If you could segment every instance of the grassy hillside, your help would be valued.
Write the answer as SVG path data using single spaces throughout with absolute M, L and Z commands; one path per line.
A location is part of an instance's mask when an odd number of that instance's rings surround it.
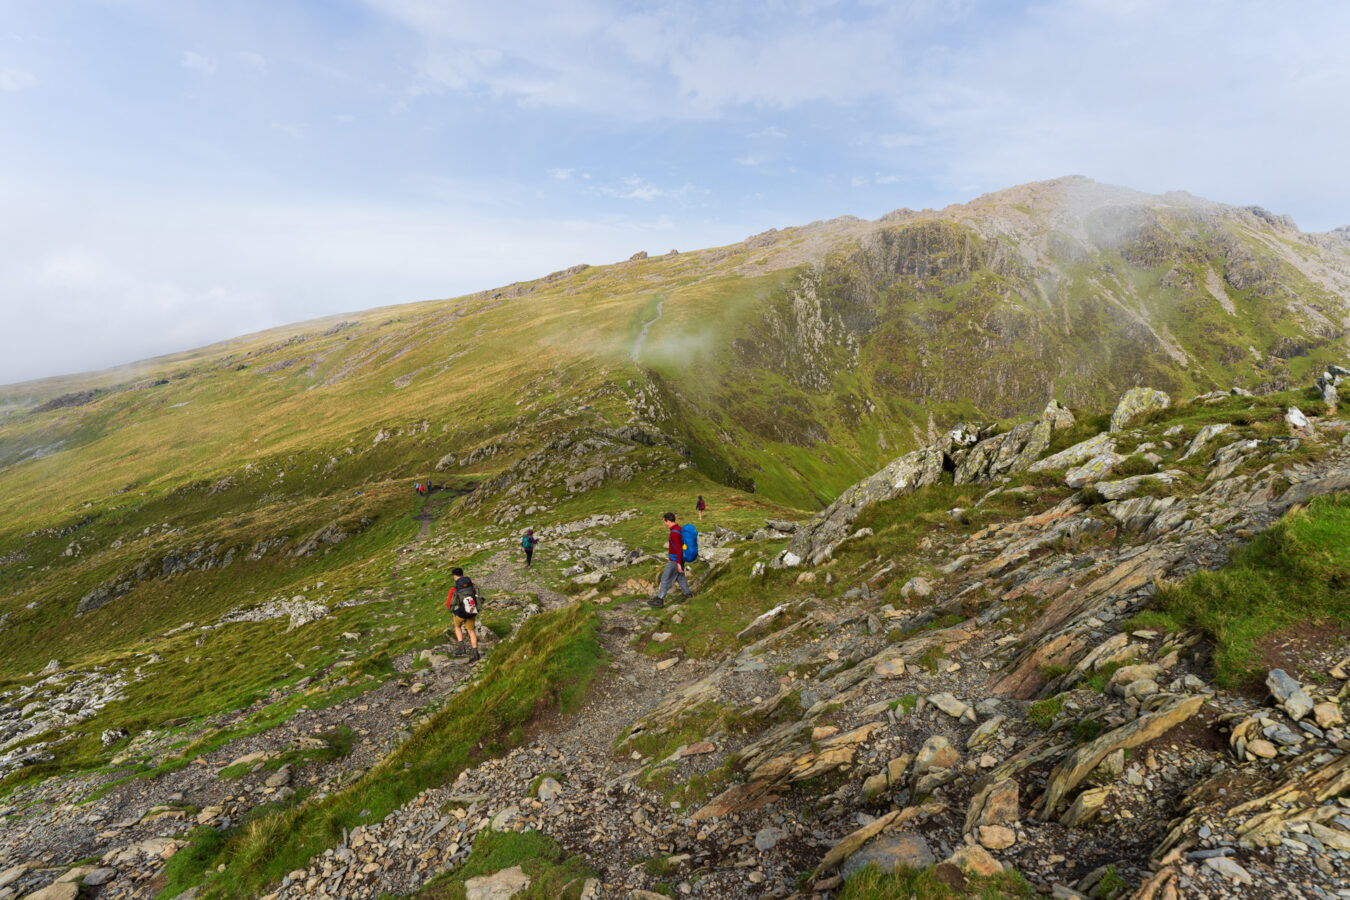
M 475 296 L 375 310 L 248 337 L 119 370 L 0 388 L 0 493 L 7 511 L 0 533 L 0 679 L 21 679 L 55 659 L 64 667 L 132 669 L 157 655 L 202 691 L 150 697 L 144 681 L 129 684 L 131 726 L 251 703 L 264 687 L 337 659 L 347 631 L 372 637 L 395 615 L 434 630 L 445 569 L 404 570 L 397 549 L 418 535 L 422 514 L 446 540 L 445 565 L 481 560 L 512 541 L 520 529 L 637 507 L 641 514 L 608 532 L 633 547 L 660 545 L 659 511 L 690 509 L 696 493 L 708 496 L 722 523 L 750 529 L 767 515 L 801 516 L 829 502 L 839 490 L 962 419 L 1000 419 L 1033 412 L 1054 395 L 1075 406 L 1101 407 L 1138 382 L 1183 395 L 1231 385 L 1278 387 L 1303 382 L 1318 363 L 1344 357 L 1342 329 L 1350 287 L 1350 244 L 1298 231 L 1270 214 L 1173 195 L 1152 197 L 1075 178 L 1021 187 L 940 212 L 899 212 L 876 222 L 845 219 L 760 235 L 730 247 L 570 270 Z M 297 596 L 331 607 L 334 614 L 294 633 L 259 624 L 200 632 L 228 611 Z M 241 679 L 233 658 L 265 646 L 268 663 Z M 100 755 L 92 725 L 68 753 L 91 762 Z M 557 588 L 567 584 L 561 564 L 541 575 Z M 439 489 L 424 501 L 410 486 L 430 479 Z M 198 630 L 167 634 L 188 621 Z

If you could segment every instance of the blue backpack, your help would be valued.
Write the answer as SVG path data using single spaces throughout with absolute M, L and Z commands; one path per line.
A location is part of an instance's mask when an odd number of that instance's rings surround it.
M 683 525 L 681 530 L 683 546 L 683 561 L 688 562 L 696 560 L 698 555 L 698 533 L 696 528 L 692 523 Z

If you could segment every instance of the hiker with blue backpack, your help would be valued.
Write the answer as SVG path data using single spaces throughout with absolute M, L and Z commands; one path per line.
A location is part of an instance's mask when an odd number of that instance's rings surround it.
M 675 513 L 665 512 L 662 519 L 668 528 L 667 562 L 660 579 L 658 593 L 648 601 L 649 606 L 656 608 L 663 608 L 665 597 L 672 585 L 678 584 L 686 600 L 693 596 L 686 579 L 686 564 L 697 559 L 697 529 L 693 524 L 679 525 Z
M 521 545 L 525 555 L 525 568 L 532 568 L 532 558 L 535 547 L 539 541 L 534 535 L 533 528 L 528 528 L 525 532 L 522 538 Z

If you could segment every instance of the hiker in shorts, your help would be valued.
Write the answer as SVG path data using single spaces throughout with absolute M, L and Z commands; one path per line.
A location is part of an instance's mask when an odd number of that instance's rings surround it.
M 696 508 L 700 522 L 703 518 L 703 514 L 706 509 L 706 503 L 703 496 L 699 494 L 697 501 Z
M 475 660 L 479 658 L 475 621 L 477 613 L 477 590 L 471 579 L 467 577 L 461 567 L 456 567 L 451 570 L 455 580 L 447 599 L 446 607 L 452 611 L 454 629 L 457 643 L 462 644 L 464 637 L 463 632 L 467 631 L 471 645 L 471 658 Z
M 532 558 L 535 547 L 538 543 L 538 539 L 534 537 L 533 529 L 526 529 L 522 538 L 521 545 L 525 555 L 525 566 L 528 568 L 532 567 Z
M 684 544 L 681 529 L 673 512 L 665 512 L 662 519 L 668 528 L 667 562 L 660 579 L 658 593 L 647 602 L 653 608 L 660 608 L 664 606 L 664 599 L 673 584 L 678 584 L 686 600 L 693 597 L 685 575 Z

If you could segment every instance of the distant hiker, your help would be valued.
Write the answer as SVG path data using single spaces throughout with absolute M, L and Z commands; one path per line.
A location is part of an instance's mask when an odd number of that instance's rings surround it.
M 452 611 L 454 629 L 457 643 L 463 644 L 463 631 L 467 631 L 470 639 L 471 647 L 471 658 L 475 660 L 479 659 L 478 648 L 478 640 L 475 628 L 475 620 L 478 613 L 478 592 L 472 580 L 465 575 L 462 567 L 456 567 L 451 570 L 455 580 L 447 599 L 446 607 Z
M 685 575 L 685 563 L 696 556 L 696 536 L 694 540 L 694 555 L 690 557 L 685 537 L 686 533 L 697 535 L 693 525 L 687 525 L 682 531 L 673 512 L 665 512 L 662 519 L 668 528 L 667 562 L 660 579 L 658 593 L 647 602 L 654 608 L 664 607 L 664 598 L 673 584 L 678 584 L 686 600 L 693 596 Z
M 696 506 L 700 522 L 703 518 L 703 514 L 706 509 L 706 503 L 703 496 L 699 494 Z
M 534 537 L 533 529 L 527 529 L 522 538 L 521 545 L 525 555 L 526 565 L 527 568 L 532 567 L 532 558 L 535 547 L 538 543 L 538 539 Z

